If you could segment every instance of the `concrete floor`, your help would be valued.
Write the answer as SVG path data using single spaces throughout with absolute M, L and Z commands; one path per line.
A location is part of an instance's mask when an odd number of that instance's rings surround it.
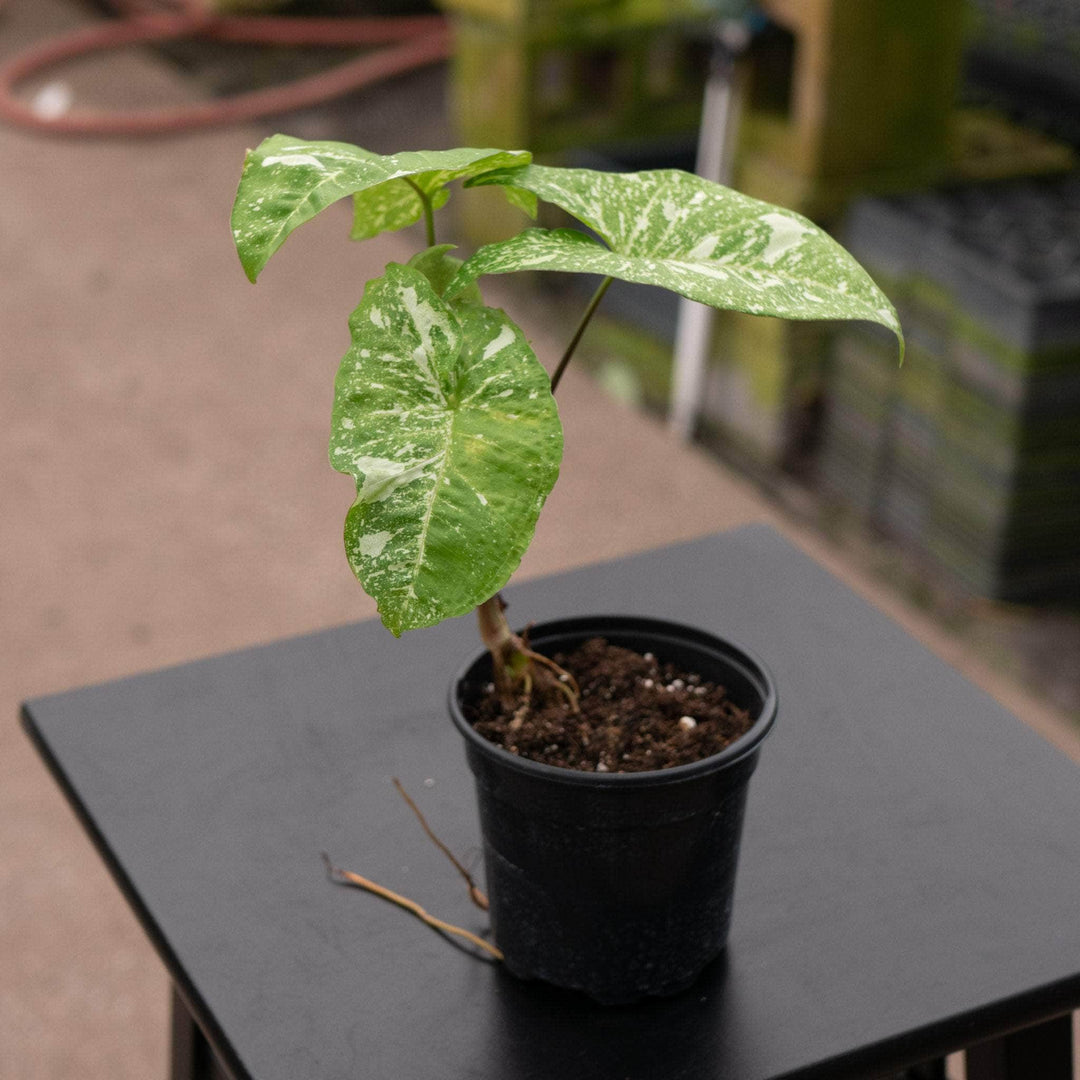
M 346 243 L 347 211 L 330 212 L 289 240 L 256 289 L 246 282 L 232 249 L 227 217 L 245 148 L 273 130 L 270 124 L 144 142 L 61 140 L 0 129 L 0 702 L 0 1076 L 30 1080 L 146 1080 L 166 1073 L 168 985 L 162 967 L 15 721 L 20 699 L 368 616 L 374 607 L 354 583 L 340 549 L 340 524 L 351 498 L 351 481 L 326 465 L 325 442 L 333 373 L 347 342 L 346 318 L 366 278 L 388 259 L 408 257 L 414 237 L 395 236 L 359 246 Z M 820 540 L 788 523 L 748 485 L 672 439 L 656 424 L 604 398 L 573 371 L 560 391 L 567 446 L 564 470 L 520 573 L 531 576 L 748 522 L 771 521 L 1080 761 L 1080 738 L 1062 721 L 836 559 Z M 127 53 L 67 71 L 78 101 L 155 103 L 198 93 L 175 69 L 150 54 Z M 93 15 L 65 0 L 17 0 L 0 12 L 0 55 Z M 523 319 L 542 357 L 558 354 L 542 326 Z M 423 144 L 420 125 L 405 121 L 401 148 Z

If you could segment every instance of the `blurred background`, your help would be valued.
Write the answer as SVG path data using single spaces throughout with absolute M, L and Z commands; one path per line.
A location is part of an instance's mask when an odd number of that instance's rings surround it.
M 1080 11 L 1073 0 L 713 0 L 334 0 L 187 4 L 6 0 L 0 11 L 0 715 L 0 1078 L 164 1077 L 168 1044 L 168 981 L 141 932 L 16 723 L 20 699 L 373 615 L 340 551 L 340 528 L 353 486 L 324 460 L 332 381 L 364 281 L 423 242 L 413 230 L 349 245 L 347 205 L 335 206 L 293 237 L 252 289 L 232 251 L 228 217 L 245 149 L 273 132 L 355 142 L 378 152 L 463 145 L 532 149 L 544 162 L 616 169 L 678 166 L 808 214 L 850 246 L 897 306 L 909 345 L 902 368 L 890 342 L 865 325 L 794 323 L 711 313 L 647 287 L 613 286 L 559 394 L 567 441 L 565 466 L 520 575 L 533 576 L 757 520 L 772 523 L 1065 751 L 1080 757 Z M 508 307 L 550 364 L 594 283 L 548 276 L 484 283 L 490 300 Z M 452 198 L 440 230 L 467 250 L 519 227 L 516 211 L 480 189 Z

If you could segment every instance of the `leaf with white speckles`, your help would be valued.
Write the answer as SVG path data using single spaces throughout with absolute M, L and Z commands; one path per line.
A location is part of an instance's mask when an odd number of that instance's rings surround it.
M 423 273 L 439 296 L 443 296 L 446 288 L 455 277 L 463 264 L 463 260 L 450 254 L 455 245 L 446 244 L 433 246 L 422 251 L 411 257 L 406 265 Z M 473 282 L 460 291 L 454 298 L 454 304 L 466 304 L 483 305 L 483 298 L 477 283 Z
M 233 235 L 244 270 L 254 282 L 269 259 L 293 230 L 334 202 L 349 195 L 354 196 L 353 239 L 363 239 L 410 225 L 423 215 L 423 204 L 418 189 L 438 208 L 447 200 L 446 184 L 456 179 L 474 177 L 490 170 L 526 164 L 531 156 L 528 152 L 465 148 L 455 150 L 404 152 L 385 157 L 346 143 L 327 141 L 305 141 L 277 133 L 247 155 L 232 212 Z
M 335 468 L 356 477 L 357 496 L 345 522 L 345 545 L 350 564 L 365 590 L 376 599 L 384 624 L 395 634 L 467 612 L 499 591 L 516 567 L 531 539 L 539 512 L 557 477 L 562 450 L 562 431 L 548 378 L 518 327 L 500 310 L 474 305 L 449 305 L 439 297 L 424 274 L 412 267 L 390 264 L 384 277 L 369 282 L 350 323 L 353 344 L 341 363 L 336 383 L 329 457 Z
M 799 319 L 861 319 L 880 323 L 895 333 L 903 350 L 902 332 L 893 306 L 846 249 L 806 218 L 679 170 L 664 170 L 626 174 L 532 166 L 477 177 L 472 184 L 500 184 L 528 191 L 546 201 L 555 203 L 595 231 L 608 247 L 572 230 L 527 230 L 510 239 L 484 246 L 465 263 L 446 295 L 485 274 L 538 269 L 587 272 L 663 287 L 711 306 L 756 314 Z

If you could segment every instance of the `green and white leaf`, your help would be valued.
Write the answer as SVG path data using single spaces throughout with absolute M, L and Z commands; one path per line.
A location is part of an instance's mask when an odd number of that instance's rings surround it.
M 418 253 L 409 259 L 406 265 L 421 272 L 428 280 L 438 295 L 442 297 L 447 287 L 456 276 L 465 261 L 450 254 L 456 245 L 444 244 L 428 248 Z M 454 297 L 454 304 L 483 304 L 483 300 L 478 284 L 473 281 Z
M 305 141 L 278 133 L 247 154 L 232 213 L 233 236 L 245 271 L 252 282 L 291 232 L 335 201 L 352 194 L 355 200 L 353 238 L 365 238 L 410 225 L 423 215 L 423 202 L 417 187 L 438 207 L 447 200 L 446 184 L 455 179 L 475 177 L 489 170 L 527 164 L 532 156 L 528 152 L 465 148 L 455 150 L 406 152 L 383 156 L 343 142 Z
M 496 594 L 517 566 L 532 536 L 539 511 L 558 476 L 563 434 L 547 376 L 519 329 L 501 310 L 473 305 L 450 306 L 439 297 L 424 274 L 414 268 L 391 263 L 384 277 L 369 282 L 350 322 L 352 343 L 337 376 L 330 448 L 331 464 L 356 478 L 357 495 L 345 524 L 345 547 L 351 566 L 366 591 L 376 599 L 384 623 L 395 635 L 466 612 Z
M 720 308 L 795 319 L 863 319 L 880 323 L 894 332 L 903 348 L 902 332 L 894 308 L 866 272 L 843 247 L 805 217 L 676 169 L 624 174 L 533 166 L 476 178 L 474 184 L 498 183 L 526 190 L 561 207 L 600 235 L 608 247 L 572 230 L 529 229 L 508 240 L 485 245 L 466 262 L 446 295 L 485 274 L 538 269 L 586 272 L 665 287 L 691 299 Z
M 424 212 L 423 197 L 429 198 L 433 211 L 444 205 L 450 195 L 445 185 L 457 179 L 473 177 L 494 168 L 502 168 L 511 163 L 521 165 L 532 157 L 526 152 L 507 152 L 487 150 L 455 150 L 425 154 L 415 153 L 393 155 L 394 159 L 421 157 L 445 157 L 447 163 L 442 167 L 410 174 L 408 178 L 394 179 L 354 194 L 354 218 L 350 236 L 356 240 L 368 239 L 384 231 L 398 230 L 419 221 Z M 486 155 L 475 159 L 467 158 L 462 165 L 450 166 L 461 155 Z M 515 205 L 519 204 L 519 195 L 507 193 L 507 198 Z

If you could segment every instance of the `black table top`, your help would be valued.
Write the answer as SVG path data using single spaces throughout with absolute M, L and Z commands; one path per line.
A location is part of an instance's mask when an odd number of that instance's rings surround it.
M 444 697 L 451 674 L 478 647 L 470 618 L 393 639 L 378 623 L 363 623 L 29 702 L 24 721 L 219 1054 L 239 1079 L 312 1080 L 350 1076 L 391 1080 L 649 1080 L 873 1075 L 1080 1006 L 1080 774 L 1073 764 L 769 528 L 752 527 L 510 588 L 511 617 L 520 622 L 593 612 L 648 614 L 684 621 L 730 636 L 763 656 L 780 684 L 780 715 L 752 782 L 730 948 L 693 989 L 672 999 L 607 1010 L 576 995 L 514 980 L 374 896 L 328 883 L 319 853 L 413 898 L 436 914 L 477 931 L 485 925 L 451 868 L 427 841 L 389 781 L 398 775 L 451 849 L 476 852 L 479 840 L 463 748 L 445 713 Z

